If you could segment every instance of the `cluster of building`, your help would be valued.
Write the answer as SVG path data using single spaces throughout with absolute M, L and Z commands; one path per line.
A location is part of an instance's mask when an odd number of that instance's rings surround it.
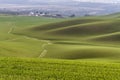
M 74 14 L 65 12 L 61 13 L 63 12 L 58 12 L 56 11 L 57 12 L 50 10 L 49 11 L 45 10 L 47 11 L 34 9 L 28 8 L 19 8 L 21 9 L 15 8 L 9 8 L 11 9 L 7 8 L 9 9 L 5 8 L 0 8 L 0 14 L 14 15 L 23 16 L 41 16 L 46 17 L 59 18 L 73 17 L 77 16 Z
M 36 12 L 31 11 L 30 13 L 29 11 L 29 16 L 42 16 L 47 17 L 60 18 L 64 18 L 64 16 L 60 14 L 51 14 L 47 12 L 40 12 L 36 11 Z

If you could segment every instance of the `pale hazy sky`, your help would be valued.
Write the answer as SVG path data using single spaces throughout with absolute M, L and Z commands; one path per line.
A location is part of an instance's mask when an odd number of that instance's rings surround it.
M 51 2 L 62 1 L 73 1 L 86 2 L 94 2 L 107 3 L 120 3 L 120 0 L 46 0 Z M 30 0 L 28 1 L 34 1 L 32 2 L 36 1 L 39 2 L 43 0 Z
M 62 1 L 72 1 L 85 2 L 94 2 L 107 3 L 120 3 L 120 0 L 46 0 L 51 2 Z M 34 1 L 32 2 L 36 1 L 39 2 L 43 0 L 30 0 L 28 1 Z
M 71 2 L 72 1 L 85 2 L 91 2 L 104 3 L 120 3 L 120 0 L 0 0 L 0 3 L 13 3 L 17 2 L 15 3 L 24 2 L 29 2 L 27 3 L 32 2 L 63 2 L 67 1 Z
M 74 0 L 74 1 L 87 2 L 94 2 L 107 3 L 120 3 L 120 0 Z

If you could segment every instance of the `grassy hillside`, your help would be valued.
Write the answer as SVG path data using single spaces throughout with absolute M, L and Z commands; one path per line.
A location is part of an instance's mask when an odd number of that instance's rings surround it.
M 30 27 L 41 25 L 54 22 L 61 21 L 62 19 L 49 18 L 39 17 L 34 17 L 18 16 L 0 16 L 0 58 L 1 56 L 4 57 L 39 57 L 40 55 L 43 51 L 44 50 L 42 46 L 43 45 L 47 44 L 47 42 L 45 41 L 39 40 L 32 38 L 30 38 L 26 36 L 20 36 L 12 34 L 13 31 L 18 30 L 19 30 Z
M 0 79 L 3 80 L 119 80 L 120 78 L 120 66 L 119 62 L 114 61 L 100 60 L 75 60 L 77 61 L 69 60 L 60 60 L 42 59 L 32 59 L 24 58 L 26 59 L 14 58 L 0 58 Z
M 118 18 L 110 16 L 108 19 L 108 16 L 103 16 L 99 17 L 99 16 L 97 17 L 83 17 L 75 19 L 72 19 L 60 22 L 47 24 L 39 26 L 27 28 L 22 30 L 22 32 L 21 34 L 21 30 L 17 30 L 14 32 L 15 34 L 24 35 L 31 37 L 37 38 L 38 39 L 42 39 L 50 41 L 52 44 L 45 47 L 46 51 L 47 49 L 47 54 L 43 57 L 47 58 L 51 58 L 70 59 L 75 59 L 94 58 L 106 58 L 113 59 L 117 58 L 117 60 L 120 56 L 120 46 L 119 40 L 120 42 L 119 36 L 120 26 L 120 20 L 118 16 Z
M 107 16 L 89 17 L 85 17 L 70 19 L 58 19 L 52 18 L 36 17 L 14 16 L 0 16 L 0 80 L 119 80 L 120 78 L 120 63 L 119 65 L 120 59 L 120 42 L 119 44 L 120 38 L 119 39 L 120 29 L 120 25 L 119 21 L 120 21 L 119 17 L 114 17 L 114 15 L 112 16 Z
M 22 30 L 25 32 L 21 34 L 25 34 L 29 36 L 33 36 L 34 38 L 34 36 L 41 39 L 41 38 L 45 39 L 49 38 L 47 39 L 61 39 L 59 38 L 68 39 L 74 39 L 72 38 L 79 39 L 80 41 L 81 37 L 83 39 L 89 37 L 102 35 L 118 32 L 120 31 L 120 26 L 119 28 L 120 22 L 119 24 L 120 19 L 118 18 L 106 19 L 105 20 L 103 16 L 103 19 L 98 17 L 94 18 L 95 17 L 91 18 L 93 17 L 88 18 L 90 17 L 86 18 L 83 18 L 68 20 L 61 22 L 54 23 L 40 26 L 35 27 L 31 28 L 26 28 L 28 29 Z M 35 34 L 39 34 L 40 35 L 35 35 Z M 19 31 L 16 33 L 20 33 Z M 45 36 L 45 37 L 43 36 L 44 34 Z

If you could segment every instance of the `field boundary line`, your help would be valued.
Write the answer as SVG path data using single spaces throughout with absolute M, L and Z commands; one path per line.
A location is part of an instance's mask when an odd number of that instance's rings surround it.
M 42 51 L 38 57 L 41 58 L 42 58 L 48 53 L 48 49 L 47 51 L 46 46 L 54 44 L 50 41 L 48 40 L 41 40 L 36 38 L 25 36 L 23 36 L 23 38 L 31 40 L 42 41 L 40 42 L 45 42 L 42 46 L 43 50 Z M 14 25 L 9 29 L 8 34 L 11 34 L 15 27 Z M 20 38 L 14 38 L 16 39 L 6 40 L 9 41 L 13 41 L 18 39 L 22 39 Z

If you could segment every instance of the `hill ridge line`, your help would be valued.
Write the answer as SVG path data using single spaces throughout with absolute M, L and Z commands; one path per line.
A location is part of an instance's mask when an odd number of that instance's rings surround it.
M 99 21 L 100 22 L 95 23 L 97 22 L 91 22 L 79 24 L 67 26 L 57 28 L 46 31 L 47 32 L 57 31 L 67 29 L 72 28 L 81 27 L 92 24 L 97 24 L 104 23 L 105 21 Z M 110 21 L 106 21 L 107 22 L 108 22 Z

